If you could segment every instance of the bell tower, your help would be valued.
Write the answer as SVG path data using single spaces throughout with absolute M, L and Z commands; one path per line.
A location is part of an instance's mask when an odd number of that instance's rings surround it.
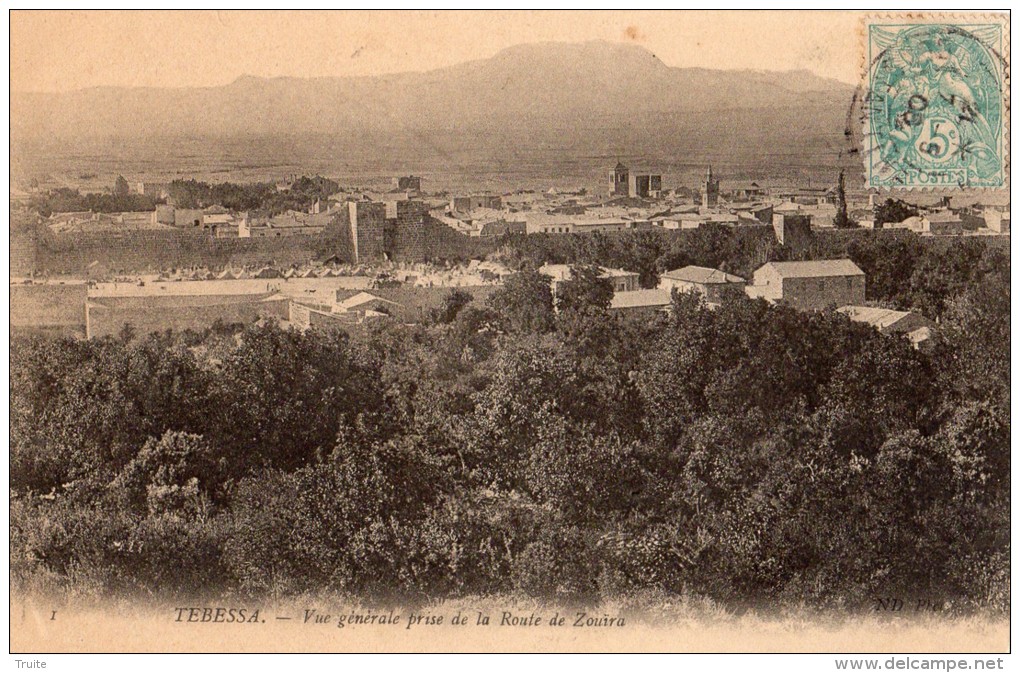
M 718 179 L 713 179 L 712 167 L 709 165 L 702 188 L 702 206 L 706 207 L 717 206 L 719 198 L 719 187 L 720 183 Z

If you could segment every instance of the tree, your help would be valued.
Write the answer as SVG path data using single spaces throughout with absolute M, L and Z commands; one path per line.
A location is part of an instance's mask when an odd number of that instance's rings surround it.
M 81 340 L 13 335 L 10 363 L 10 452 L 12 589 L 56 582 L 70 592 L 260 598 L 330 591 L 361 600 L 414 600 L 517 592 L 567 601 L 624 601 L 645 590 L 669 600 L 681 594 L 729 605 L 802 606 L 867 610 L 877 596 L 916 593 L 962 610 L 1009 610 L 1010 274 L 1008 250 L 993 243 L 930 240 L 907 232 L 856 232 L 818 238 L 797 251 L 767 248 L 767 254 L 851 258 L 869 274 L 869 297 L 901 308 L 923 306 L 941 315 L 932 343 L 918 350 L 903 336 L 884 335 L 837 312 L 803 312 L 757 300 L 728 301 L 709 310 L 700 294 L 674 292 L 670 315 L 631 321 L 603 309 L 611 293 L 593 264 L 624 265 L 627 254 L 661 249 L 657 269 L 690 263 L 738 270 L 752 264 L 768 234 L 705 226 L 697 231 L 652 234 L 641 246 L 612 237 L 529 237 L 521 262 L 543 255 L 578 264 L 555 314 L 548 279 L 532 270 L 517 274 L 483 308 L 458 290 L 446 295 L 432 325 L 375 321 L 344 332 L 283 330 L 267 325 L 143 337 Z
M 896 223 L 901 222 L 910 217 L 918 215 L 917 209 L 902 201 L 897 199 L 888 198 L 885 202 L 875 208 L 875 227 L 878 228 L 883 224 L 888 223 Z
M 123 345 L 113 340 L 85 341 L 35 339 L 14 344 L 11 357 L 11 487 L 48 489 L 88 477 L 100 482 L 110 473 L 119 470 L 136 452 L 144 440 L 142 423 L 128 384 L 129 353 Z
M 614 293 L 612 282 L 604 276 L 600 267 L 588 264 L 571 266 L 570 271 L 571 275 L 570 279 L 560 284 L 556 298 L 556 308 L 562 312 L 586 312 L 590 310 L 603 311 L 609 309 Z
M 430 321 L 437 324 L 450 324 L 456 319 L 461 310 L 472 302 L 474 298 L 471 294 L 463 290 L 455 289 L 446 294 L 443 299 L 440 307 L 436 308 L 430 309 L 429 314 Z
M 127 196 L 130 192 L 130 187 L 126 179 L 122 175 L 118 175 L 115 181 L 113 191 L 116 196 Z
M 363 418 L 369 424 L 386 415 L 375 365 L 361 361 L 351 347 L 347 335 L 339 330 L 304 334 L 268 324 L 250 327 L 240 335 L 240 345 L 225 359 L 219 379 L 220 404 L 210 440 L 222 447 L 234 462 L 234 469 L 243 473 L 255 467 L 297 468 L 315 460 L 318 453 L 328 450 L 342 425 Z
M 530 268 L 508 277 L 504 286 L 489 296 L 488 305 L 499 315 L 507 330 L 518 333 L 538 333 L 550 331 L 554 324 L 553 298 L 550 285 L 551 278 Z
M 189 510 L 193 513 L 203 507 L 202 492 L 208 490 L 214 464 L 213 452 L 201 436 L 179 432 L 167 431 L 158 440 L 151 436 L 138 453 L 111 483 L 111 488 L 123 496 L 131 508 L 144 510 L 146 506 L 150 514 L 173 513 Z
M 834 226 L 841 229 L 854 228 L 858 225 L 848 217 L 848 211 L 845 189 L 845 179 L 844 172 L 842 169 L 839 174 L 837 186 L 837 212 L 834 221 Z
M 940 362 L 945 362 L 944 373 L 947 383 L 963 398 L 969 400 L 985 400 L 1001 405 L 1008 418 L 1010 391 L 1010 266 L 1008 257 L 988 255 L 988 257 L 1000 257 L 996 270 L 980 275 L 978 281 L 969 283 L 966 290 L 950 301 L 941 329 L 942 345 Z

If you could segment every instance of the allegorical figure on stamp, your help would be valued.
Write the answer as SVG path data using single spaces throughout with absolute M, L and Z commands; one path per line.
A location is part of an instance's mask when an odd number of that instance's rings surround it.
M 869 167 L 869 184 L 876 187 L 950 186 L 994 187 L 1003 185 L 1002 115 L 1003 111 L 1003 74 L 993 46 L 1001 40 L 1001 25 L 959 27 L 945 24 L 904 25 L 869 25 L 869 45 L 873 61 L 870 75 L 868 129 L 873 141 Z

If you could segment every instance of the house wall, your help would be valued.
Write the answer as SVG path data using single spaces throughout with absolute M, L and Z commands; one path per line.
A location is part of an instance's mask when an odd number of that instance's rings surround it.
M 629 319 L 651 319 L 662 313 L 668 306 L 660 306 L 655 305 L 651 306 L 643 306 L 619 308 L 611 308 L 613 314 Z
M 202 210 L 194 209 L 176 209 L 173 214 L 174 218 L 174 226 L 182 228 L 201 226 L 204 222 L 204 214 Z
M 629 274 L 624 276 L 603 276 L 612 283 L 614 292 L 628 292 L 640 289 L 639 278 L 641 277 L 637 274 Z M 562 286 L 570 280 L 569 276 L 565 278 L 554 278 L 551 284 L 552 290 L 554 294 L 559 294 L 562 290 Z
M 402 176 L 396 179 L 397 188 L 400 190 L 408 190 L 421 191 L 421 178 L 416 176 Z
M 568 233 L 588 233 L 596 231 L 624 231 L 632 228 L 632 222 L 628 221 L 605 221 L 607 222 L 577 223 L 570 226 L 571 231 Z
M 640 274 L 629 274 L 625 276 L 611 276 L 610 279 L 613 284 L 615 292 L 619 292 L 634 291 L 640 288 L 639 282 Z
M 629 189 L 628 187 L 629 196 L 634 197 L 647 196 L 648 192 L 648 185 L 649 181 L 647 175 L 630 175 L 629 178 Z
M 89 338 L 94 338 L 118 334 L 129 323 L 138 335 L 169 330 L 178 331 L 189 329 L 199 331 L 209 328 L 217 319 L 227 323 L 250 323 L 261 317 L 288 318 L 290 300 L 283 298 L 268 301 L 254 300 L 255 296 L 233 297 L 221 297 L 222 302 L 195 304 L 188 302 L 192 297 L 183 297 L 181 302 L 107 303 L 107 298 L 90 302 L 86 305 L 86 333 Z
M 420 261 L 428 257 L 429 244 L 425 221 L 429 219 L 427 204 L 415 201 L 397 201 L 387 205 L 389 212 L 390 219 L 387 223 L 388 244 L 386 248 L 391 258 L 395 260 Z
M 348 207 L 348 217 L 354 249 L 354 261 L 358 262 L 382 259 L 384 255 L 384 228 L 386 216 L 386 204 L 378 202 L 349 202 Z
M 934 235 L 961 235 L 963 232 L 963 225 L 962 221 L 933 222 L 926 219 L 923 221 L 926 222 L 925 230 Z
M 998 210 L 992 209 L 986 209 L 984 213 L 984 218 L 986 226 L 993 231 L 1001 233 L 1010 233 L 1010 220 L 1009 213 L 1004 214 Z
M 296 236 L 308 236 L 322 233 L 324 227 L 318 226 L 300 226 L 276 227 L 257 226 L 248 230 L 247 235 L 242 237 L 253 238 L 282 238 Z M 236 234 L 240 237 L 240 229 Z
M 11 229 L 9 237 L 9 250 L 10 276 L 27 276 L 37 272 L 37 261 L 39 235 L 33 230 Z
M 749 296 L 762 298 L 773 302 L 781 300 L 783 296 L 783 280 L 777 271 L 770 266 L 764 266 L 754 271 L 753 281 L 753 285 L 747 286 L 746 291 Z
M 154 222 L 160 224 L 172 225 L 176 223 L 175 210 L 173 206 L 161 204 L 157 204 L 153 215 L 154 219 Z
M 668 290 L 677 289 L 678 292 L 700 291 L 700 285 L 686 281 L 668 278 L 666 277 L 660 277 L 657 287 L 660 289 Z
M 371 262 L 388 258 L 397 261 L 424 261 L 432 259 L 456 259 L 481 255 L 491 250 L 492 244 L 473 239 L 458 232 L 431 217 L 428 213 L 428 206 L 420 201 L 404 200 L 387 202 L 353 202 L 349 205 L 348 222 L 344 223 L 350 232 L 351 239 L 356 242 L 354 257 L 355 262 Z
M 772 224 L 774 220 L 774 213 L 773 206 L 756 209 L 752 213 L 756 219 L 765 224 Z
M 812 220 L 811 216 L 797 213 L 772 213 L 771 219 L 777 242 L 783 245 L 797 246 L 810 240 L 812 236 L 811 226 Z
M 837 307 L 860 304 L 865 301 L 865 276 L 829 276 L 814 278 L 783 278 L 781 282 L 781 301 L 785 304 L 801 310 L 821 310 L 833 305 Z
M 288 320 L 294 325 L 301 328 L 306 328 L 310 326 L 310 316 L 312 309 L 304 304 L 291 300 L 289 306 Z
M 660 278 L 658 288 L 669 290 L 675 289 L 679 292 L 698 292 L 710 303 L 720 303 L 728 296 L 744 296 L 744 283 L 716 283 L 706 284 L 667 278 Z
M 315 328 L 321 329 L 338 327 L 357 322 L 357 315 L 337 314 L 330 313 L 329 307 L 319 306 L 318 307 L 292 300 L 289 304 L 289 320 L 295 326 L 302 329 Z
M 502 208 L 502 197 L 493 195 L 472 195 L 468 196 L 454 197 L 451 202 L 451 205 L 454 210 L 465 212 L 472 210 L 484 208 L 493 209 L 497 210 Z
M 707 180 L 702 183 L 701 204 L 703 206 L 714 206 L 718 204 L 719 196 L 720 184 L 719 180 Z
M 254 266 L 303 264 L 328 252 L 334 252 L 345 258 L 350 258 L 350 244 L 345 231 L 335 230 L 312 235 L 296 235 L 283 238 L 213 238 L 207 231 L 191 230 L 146 230 L 121 232 L 49 234 L 31 245 L 17 248 L 21 256 L 16 267 L 24 273 L 83 276 L 88 265 L 97 261 L 114 273 L 139 273 L 196 266 L 218 269 L 228 266 Z

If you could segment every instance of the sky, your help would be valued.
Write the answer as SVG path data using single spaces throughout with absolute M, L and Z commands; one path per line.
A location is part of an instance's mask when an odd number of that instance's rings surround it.
M 859 75 L 859 16 L 849 12 L 767 11 L 698 12 L 613 11 L 559 12 L 518 11 L 430 12 L 395 11 L 353 12 L 297 11 L 292 12 L 244 11 L 16 11 L 11 12 L 11 89 L 15 91 L 64 91 L 99 86 L 191 87 L 225 85 L 243 75 L 274 77 L 356 76 L 427 70 L 490 57 L 502 49 L 520 43 L 603 40 L 638 44 L 650 50 L 666 64 L 675 67 L 778 70 L 807 69 L 819 75 L 855 84 Z

